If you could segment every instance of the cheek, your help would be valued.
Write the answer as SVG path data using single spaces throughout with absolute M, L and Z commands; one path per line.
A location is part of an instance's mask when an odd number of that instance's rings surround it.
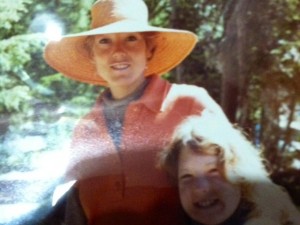
M 93 51 L 93 55 L 96 62 L 97 60 L 99 64 L 99 61 L 102 61 L 106 59 L 108 54 L 108 52 L 103 50 L 96 49 Z
M 181 201 L 183 205 L 187 205 L 191 202 L 192 188 L 190 187 L 185 186 L 187 185 L 180 185 L 179 183 L 179 193 Z
M 96 49 L 93 53 L 93 58 L 94 62 L 96 65 L 97 66 L 104 67 L 102 66 L 108 65 L 109 58 L 109 54 L 106 52 L 102 50 L 101 51 L 97 50 Z
M 240 201 L 241 197 L 241 189 L 238 187 L 228 183 L 224 183 L 218 187 L 220 187 L 220 190 L 219 190 L 223 197 L 223 199 L 225 203 L 233 211 L 236 209 Z
M 231 187 L 232 192 L 231 197 L 234 196 L 233 201 L 237 203 L 239 203 L 241 198 L 241 188 L 236 186 L 232 186 L 234 187 Z
M 108 78 L 109 80 L 110 74 L 109 69 L 107 65 L 107 63 L 105 63 L 105 60 L 101 58 L 102 59 L 100 59 L 96 57 L 94 57 L 94 64 L 96 71 L 97 75 L 100 76 L 107 81 Z
M 147 61 L 146 52 L 141 50 L 142 49 L 135 49 L 131 51 L 130 50 L 130 55 L 137 60 L 139 60 L 141 62 L 145 62 Z
M 128 51 L 131 55 L 136 56 L 140 59 L 146 61 L 147 59 L 147 50 L 145 45 L 143 44 L 138 44 L 140 45 L 133 46 L 129 48 L 128 49 L 127 53 Z
M 95 64 L 97 70 L 99 71 L 103 70 L 104 66 L 103 64 L 103 60 L 102 59 L 100 60 L 99 58 L 95 58 L 94 60 Z

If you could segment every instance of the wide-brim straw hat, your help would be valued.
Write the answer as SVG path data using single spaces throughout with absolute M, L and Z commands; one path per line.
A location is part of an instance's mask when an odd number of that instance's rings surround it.
M 155 32 L 153 40 L 155 48 L 154 54 L 148 62 L 144 75 L 147 76 L 154 74 L 161 75 L 166 73 L 175 67 L 185 59 L 193 49 L 197 41 L 197 36 L 193 33 L 189 31 L 176 29 L 171 29 L 152 26 L 148 24 L 148 10 L 146 5 L 143 0 L 98 0 L 93 4 L 91 13 L 92 19 L 91 26 L 91 30 L 75 34 L 66 35 L 57 41 L 50 41 L 46 46 L 44 53 L 44 58 L 49 65 L 66 76 L 75 80 L 87 83 L 107 86 L 106 81 L 102 79 L 101 74 L 97 74 L 96 66 L 92 63 L 90 54 L 86 47 L 86 37 L 101 34 L 139 32 Z

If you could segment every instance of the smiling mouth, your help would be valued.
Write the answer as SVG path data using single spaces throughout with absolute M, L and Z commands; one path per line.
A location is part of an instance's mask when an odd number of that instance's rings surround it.
M 124 70 L 128 68 L 129 68 L 130 65 L 127 63 L 116 63 L 112 65 L 111 64 L 111 68 L 115 70 Z
M 208 200 L 196 202 L 194 204 L 195 207 L 201 209 L 207 209 L 215 206 L 219 203 L 218 199 L 212 199 Z

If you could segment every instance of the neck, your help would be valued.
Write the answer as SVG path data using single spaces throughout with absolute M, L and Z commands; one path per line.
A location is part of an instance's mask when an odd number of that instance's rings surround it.
M 109 87 L 111 92 L 112 97 L 117 100 L 118 99 L 122 99 L 130 95 L 131 94 L 144 84 L 145 80 L 146 80 L 145 77 L 141 77 L 143 78 L 139 80 L 133 84 L 132 84 L 128 86 L 111 86 Z

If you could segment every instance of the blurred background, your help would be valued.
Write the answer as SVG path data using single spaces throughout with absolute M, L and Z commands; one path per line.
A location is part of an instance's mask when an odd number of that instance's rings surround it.
M 243 0 L 146 0 L 149 10 L 149 18 L 152 24 L 157 26 L 188 29 L 196 33 L 199 38 L 198 44 L 190 56 L 178 67 L 163 77 L 175 83 L 187 83 L 205 87 L 216 101 L 220 104 L 231 121 L 246 131 L 249 138 L 267 158 L 267 164 L 273 180 L 287 189 L 295 203 L 300 205 L 300 16 L 300 0 Z M 51 207 L 51 195 L 64 170 L 68 154 L 67 148 L 73 129 L 78 119 L 87 112 L 103 87 L 89 85 L 67 79 L 46 65 L 43 59 L 43 49 L 48 40 L 55 39 L 64 34 L 80 32 L 89 29 L 90 17 L 89 11 L 94 0 L 0 0 L 0 160 L 0 224 L 22 224 L 33 219 L 30 213 L 44 207 L 44 212 Z

